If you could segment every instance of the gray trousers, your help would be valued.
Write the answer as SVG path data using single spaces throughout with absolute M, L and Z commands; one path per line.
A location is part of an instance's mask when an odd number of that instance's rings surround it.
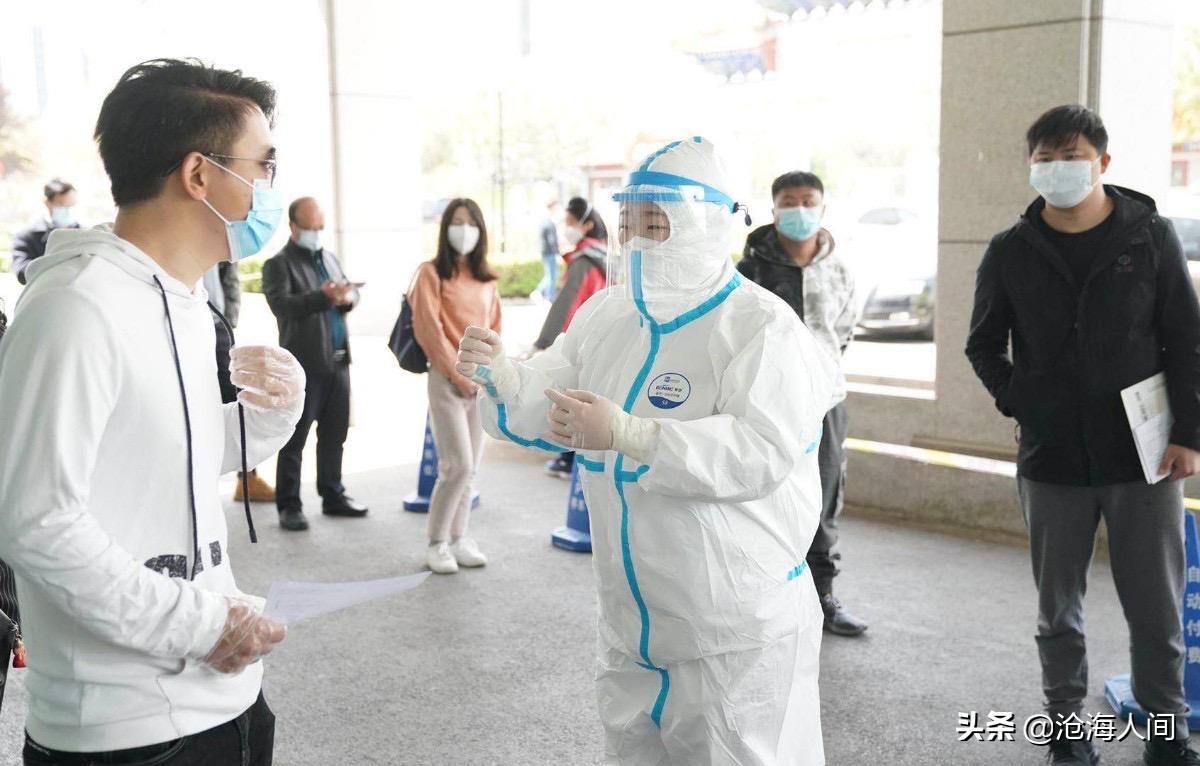
M 828 411 L 823 422 L 823 430 L 818 451 L 818 463 L 822 494 L 822 512 L 817 530 L 806 557 L 819 597 L 832 593 L 833 580 L 839 572 L 838 562 L 841 556 L 834 550 L 838 539 L 838 517 L 843 507 L 847 463 L 845 445 L 848 432 L 848 416 L 845 400 Z
M 1176 715 L 1176 737 L 1188 736 L 1187 707 L 1182 686 L 1185 652 L 1182 628 L 1182 599 L 1185 571 L 1182 481 L 1164 481 L 1152 486 L 1140 481 L 1092 488 L 1044 483 L 1018 478 L 1018 487 L 1031 545 L 1033 571 L 1039 597 L 1037 642 L 1042 668 L 1046 711 L 1052 715 L 1081 714 L 1088 687 L 1088 669 L 1085 644 L 1083 603 L 1098 525 L 1102 517 L 1107 528 L 1113 581 L 1130 631 L 1132 686 L 1135 698 L 1147 712 Z

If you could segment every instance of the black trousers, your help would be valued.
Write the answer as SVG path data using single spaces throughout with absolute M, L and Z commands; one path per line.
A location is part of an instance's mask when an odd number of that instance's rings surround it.
M 823 431 L 818 451 L 818 462 L 822 496 L 822 511 L 820 521 L 806 559 L 811 570 L 818 593 L 822 597 L 832 593 L 833 581 L 839 572 L 838 562 L 841 555 L 835 550 L 838 539 L 838 518 L 843 508 L 847 461 L 844 447 L 848 432 L 848 418 L 845 400 L 827 412 L 823 424 Z
M 9 622 L 4 613 L 0 611 L 0 712 L 2 712 L 3 703 L 8 671 L 13 658 L 13 651 L 16 641 L 17 631 L 15 623 Z
M 23 754 L 24 766 L 271 766 L 273 759 L 275 719 L 261 692 L 254 705 L 233 720 L 203 732 L 168 742 L 138 748 L 100 753 L 73 753 L 50 750 L 35 743 L 27 733 Z
M 301 479 L 302 453 L 313 423 L 317 423 L 317 490 L 325 502 L 335 502 L 346 493 L 342 481 L 342 466 L 343 450 L 348 430 L 350 410 L 350 376 L 348 363 L 339 363 L 332 372 L 306 372 L 307 380 L 304 409 L 291 440 L 280 450 L 277 460 L 276 501 L 279 510 L 301 509 Z
M 223 403 L 231 403 L 236 399 L 237 389 L 230 381 L 230 338 L 223 324 L 216 322 L 216 360 L 218 375 L 218 381 Z

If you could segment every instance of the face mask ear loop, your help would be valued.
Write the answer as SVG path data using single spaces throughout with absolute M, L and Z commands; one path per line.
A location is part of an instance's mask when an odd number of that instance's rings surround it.
M 246 442 L 246 433 L 244 408 L 239 400 L 238 405 L 241 466 L 241 477 L 244 508 L 251 543 L 258 543 L 250 506 L 248 479 L 249 475 Z M 210 301 L 208 306 L 212 312 L 220 321 L 229 338 L 229 346 L 231 350 L 236 344 L 232 326 L 226 318 Z

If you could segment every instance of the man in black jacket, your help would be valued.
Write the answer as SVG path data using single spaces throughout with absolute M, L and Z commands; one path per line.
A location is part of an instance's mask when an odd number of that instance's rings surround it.
M 280 345 L 297 357 L 307 374 L 305 407 L 292 438 L 277 457 L 276 500 L 282 528 L 295 531 L 308 529 L 300 497 L 302 452 L 312 423 L 317 422 L 317 489 L 323 500 L 324 515 L 362 517 L 369 509 L 346 495 L 342 480 L 342 455 L 349 424 L 350 402 L 350 353 L 345 316 L 359 300 L 356 286 L 348 282 L 334 254 L 320 246 L 325 217 L 314 199 L 306 197 L 294 201 L 289 208 L 291 239 L 281 251 L 263 264 L 263 290 L 280 329 Z
M 1034 575 L 1039 594 L 1038 642 L 1047 712 L 1057 718 L 1080 716 L 1087 691 L 1087 668 L 1082 613 L 1086 578 L 1100 518 L 1106 522 L 1114 581 L 1131 634 L 1132 684 L 1136 698 L 1147 712 L 1175 717 L 1175 740 L 1152 739 L 1145 744 L 1147 764 L 1200 764 L 1200 755 L 1187 746 L 1187 707 L 1183 690 L 1184 645 L 1181 626 L 1184 561 L 1182 480 L 1200 467 L 1200 310 L 1176 234 L 1146 195 L 1098 182 L 1109 163 L 1108 136 L 1098 115 L 1082 106 L 1062 106 L 1043 114 L 1027 131 L 1032 184 L 1041 196 L 1012 228 L 994 237 L 979 267 L 967 356 L 1001 412 L 1019 423 L 1018 488 L 1030 536 Z M 1120 391 L 1163 371 L 1174 421 L 1161 468 L 1169 477 L 1151 485 L 1144 476 Z M 1050 746 L 1053 763 L 1097 763 L 1099 758 L 1091 742 L 1070 742 L 1061 731 Z
M 76 203 L 76 190 L 71 184 L 59 179 L 53 179 L 44 186 L 44 203 L 47 209 L 47 217 L 37 221 L 16 233 L 12 244 L 12 269 L 21 284 L 26 284 L 25 270 L 32 261 L 44 255 L 50 232 L 57 228 L 79 228 L 74 215 L 74 207 Z

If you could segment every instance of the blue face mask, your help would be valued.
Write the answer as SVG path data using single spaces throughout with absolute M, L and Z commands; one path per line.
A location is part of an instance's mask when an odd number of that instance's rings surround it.
M 783 236 L 795 241 L 804 241 L 816 236 L 819 231 L 823 212 L 821 208 L 813 207 L 789 207 L 777 209 L 778 220 L 777 229 Z
M 69 227 L 75 225 L 75 220 L 72 207 L 66 206 L 58 206 L 51 209 L 51 221 L 54 227 L 58 228 Z
M 205 156 L 206 160 L 232 175 L 253 190 L 251 207 L 245 220 L 237 221 L 230 221 L 223 216 L 206 200 L 201 201 L 225 223 L 230 256 L 229 261 L 236 262 L 254 255 L 262 250 L 278 228 L 283 213 L 282 196 L 266 179 L 256 179 L 252 182 Z

